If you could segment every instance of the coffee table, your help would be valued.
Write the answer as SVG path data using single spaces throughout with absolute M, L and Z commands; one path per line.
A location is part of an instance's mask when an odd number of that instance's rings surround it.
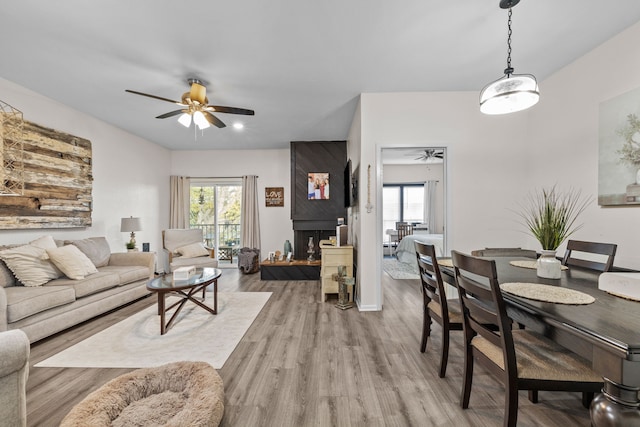
M 181 310 L 187 301 L 191 301 L 212 314 L 217 314 L 217 280 L 221 275 L 221 270 L 216 268 L 197 268 L 195 274 L 188 279 L 184 280 L 174 280 L 171 273 L 160 276 L 149 281 L 147 284 L 147 290 L 157 293 L 158 297 L 158 313 L 161 318 L 161 335 L 165 334 L 173 324 Z M 206 287 L 213 284 L 213 307 L 204 304 Z M 178 296 L 181 299 L 167 307 L 165 301 L 167 294 Z M 166 313 L 177 305 L 177 309 L 165 324 Z M 193 295 L 202 290 L 202 296 L 201 300 Z

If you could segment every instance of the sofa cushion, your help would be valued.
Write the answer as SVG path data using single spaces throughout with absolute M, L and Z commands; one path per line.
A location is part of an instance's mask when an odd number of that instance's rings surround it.
M 209 256 L 209 251 L 204 247 L 203 243 L 199 242 L 195 242 L 178 248 L 176 250 L 177 253 L 187 258 L 190 258 L 204 256 Z
M 95 267 L 99 268 L 108 265 L 111 252 L 109 245 L 105 237 L 93 237 L 79 240 L 66 240 L 64 244 L 71 244 L 75 246 L 91 260 Z
M 182 257 L 173 258 L 173 260 L 170 266 L 172 271 L 179 267 L 187 266 L 204 267 L 212 267 L 214 268 L 218 266 L 218 260 L 207 256 L 207 257 L 188 258 Z
M 51 260 L 68 278 L 78 280 L 84 279 L 86 276 L 98 272 L 95 266 L 91 261 L 91 260 L 74 245 L 66 245 L 53 249 L 48 249 L 47 252 Z
M 75 301 L 75 294 L 73 288 L 64 286 L 52 287 L 46 286 L 32 287 L 14 286 L 5 289 L 7 300 L 7 319 L 8 323 L 12 323 L 43 311 Z
M 0 261 L 0 287 L 7 288 L 5 287 L 13 286 L 17 283 L 15 277 L 3 261 Z
M 140 280 L 145 279 L 149 279 L 150 275 L 149 268 L 144 266 L 108 266 L 99 268 L 99 272 L 107 272 L 113 274 L 119 275 L 119 281 L 118 285 L 124 285 Z
M 68 278 L 62 278 L 48 282 L 44 287 L 60 287 L 60 286 L 72 288 L 75 293 L 75 297 L 79 298 L 99 292 L 103 290 L 115 287 L 120 284 L 120 276 L 111 272 L 97 272 L 80 280 Z
M 48 259 L 43 259 L 46 255 L 46 251 L 42 248 L 28 244 L 7 249 L 0 251 L 0 257 L 21 283 L 26 286 L 39 286 L 51 280 L 61 276 L 61 272 Z

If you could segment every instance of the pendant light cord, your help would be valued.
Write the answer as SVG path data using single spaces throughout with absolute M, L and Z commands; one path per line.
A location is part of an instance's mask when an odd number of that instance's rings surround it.
M 508 47 L 507 52 L 507 68 L 503 71 L 509 78 L 514 70 L 511 66 L 511 52 L 512 50 L 511 45 L 512 27 L 511 29 L 512 17 L 512 8 L 510 5 L 508 12 L 508 36 L 507 43 Z

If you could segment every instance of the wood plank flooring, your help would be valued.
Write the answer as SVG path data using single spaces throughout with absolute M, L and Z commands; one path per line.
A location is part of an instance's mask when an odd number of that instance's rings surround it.
M 322 302 L 319 281 L 260 281 L 259 274 L 243 275 L 234 269 L 225 269 L 219 283 L 220 291 L 270 291 L 273 295 L 220 372 L 225 384 L 225 411 L 221 426 L 502 426 L 504 399 L 503 387 L 477 367 L 469 409 L 463 411 L 458 404 L 462 372 L 461 332 L 453 332 L 447 378 L 438 378 L 440 330 L 436 323 L 426 354 L 419 353 L 421 326 L 420 290 L 418 280 L 394 280 L 383 273 L 384 309 L 380 312 L 358 312 L 355 308 L 343 311 L 334 307 L 335 300 Z M 69 410 L 85 396 L 112 378 L 130 370 L 123 369 L 35 368 L 34 364 L 156 302 L 154 298 L 147 298 L 32 345 L 27 393 L 28 426 L 57 426 Z M 519 426 L 589 426 L 589 417 L 578 393 L 540 392 L 540 404 L 531 404 L 523 391 L 520 395 Z

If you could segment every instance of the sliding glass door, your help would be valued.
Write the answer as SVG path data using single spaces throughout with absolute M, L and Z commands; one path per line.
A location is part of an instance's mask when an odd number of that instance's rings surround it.
M 237 251 L 240 243 L 242 186 L 241 179 L 204 179 L 200 180 L 192 179 L 190 191 L 190 228 L 202 228 L 206 246 L 215 248 L 218 259 L 232 259 L 232 255 Z

